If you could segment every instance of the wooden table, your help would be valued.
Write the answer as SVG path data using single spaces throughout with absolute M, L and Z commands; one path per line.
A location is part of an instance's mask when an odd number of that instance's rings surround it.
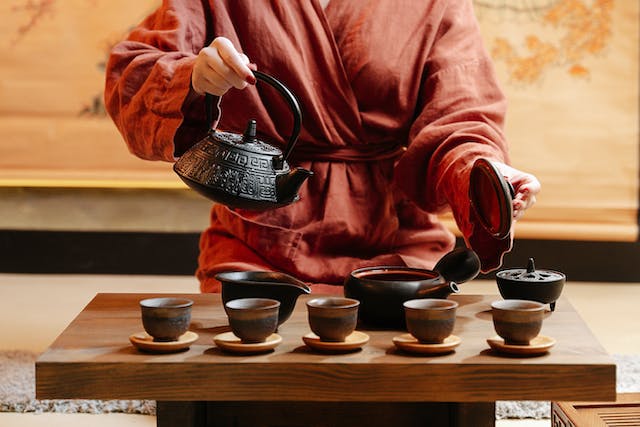
M 301 337 L 309 332 L 304 296 L 299 299 L 294 314 L 278 331 L 284 340 L 273 352 L 257 355 L 235 355 L 222 352 L 213 343 L 213 336 L 229 330 L 219 294 L 196 294 L 180 295 L 194 300 L 191 329 L 199 334 L 199 339 L 185 352 L 161 355 L 141 353 L 127 341 L 130 334 L 142 331 L 138 301 L 157 294 L 98 294 L 36 362 L 36 395 L 38 399 L 157 399 L 157 426 L 365 426 L 370 427 L 397 425 L 409 426 L 428 425 L 482 426 L 495 424 L 495 400 L 594 401 L 616 400 L 615 364 L 565 298 L 559 301 L 555 312 L 547 314 L 541 333 L 558 340 L 549 354 L 530 358 L 500 356 L 489 349 L 486 339 L 494 335 L 489 303 L 498 296 L 456 295 L 450 297 L 460 303 L 454 334 L 463 338 L 455 352 L 439 356 L 414 356 L 396 350 L 391 339 L 402 331 L 358 329 L 370 334 L 370 341 L 359 351 L 346 354 L 318 354 L 305 346 Z

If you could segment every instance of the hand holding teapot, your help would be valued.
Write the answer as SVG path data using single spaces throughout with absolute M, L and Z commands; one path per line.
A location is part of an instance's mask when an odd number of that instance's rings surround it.
M 258 210 L 267 210 L 285 206 L 297 200 L 299 187 L 314 173 L 302 168 L 290 168 L 287 161 L 297 141 L 301 126 L 302 115 L 298 100 L 285 85 L 273 77 L 258 71 L 251 72 L 247 58 L 235 50 L 229 41 L 223 38 L 216 38 L 209 47 L 201 50 L 192 74 L 193 91 L 197 92 L 204 87 L 207 122 L 211 127 L 206 137 L 187 150 L 174 165 L 173 169 L 190 188 L 213 201 L 234 208 Z M 243 135 L 220 131 L 213 128 L 213 95 L 225 94 L 231 87 L 245 88 L 250 80 L 246 72 L 255 80 L 261 80 L 276 89 L 288 104 L 293 114 L 293 131 L 284 150 L 257 139 L 257 122 L 250 119 Z
M 256 79 L 252 72 L 253 66 L 246 55 L 237 51 L 229 39 L 222 37 L 216 37 L 211 44 L 200 51 L 195 63 L 191 78 L 191 84 L 194 91 L 199 95 L 203 95 L 207 93 L 218 96 L 223 96 L 230 88 L 243 89 L 249 84 L 256 84 Z

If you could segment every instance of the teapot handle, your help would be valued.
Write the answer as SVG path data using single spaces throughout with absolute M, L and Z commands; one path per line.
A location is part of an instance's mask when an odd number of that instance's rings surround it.
M 301 109 L 297 100 L 293 93 L 281 82 L 274 77 L 259 71 L 252 71 L 256 78 L 268 84 L 277 90 L 288 104 L 291 109 L 293 116 L 293 127 L 291 135 L 283 154 L 280 158 L 274 160 L 277 169 L 281 169 L 284 163 L 288 158 L 292 151 L 297 141 L 300 132 L 302 117 Z M 207 123 L 213 124 L 213 95 L 206 94 L 205 102 Z

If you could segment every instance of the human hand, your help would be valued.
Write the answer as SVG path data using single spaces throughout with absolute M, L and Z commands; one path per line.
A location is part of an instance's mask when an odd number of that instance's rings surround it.
M 517 221 L 523 216 L 526 210 L 535 204 L 536 200 L 536 195 L 541 191 L 541 185 L 537 178 L 532 174 L 526 173 L 500 162 L 494 161 L 493 163 L 507 180 L 513 187 L 515 191 L 515 195 L 513 198 L 513 219 Z
M 243 89 L 249 84 L 256 84 L 256 79 L 252 72 L 255 65 L 251 64 L 247 56 L 238 52 L 229 39 L 222 37 L 216 37 L 209 46 L 202 49 L 198 55 L 192 72 L 191 83 L 194 91 L 200 95 L 207 93 L 218 96 L 222 96 L 231 88 Z

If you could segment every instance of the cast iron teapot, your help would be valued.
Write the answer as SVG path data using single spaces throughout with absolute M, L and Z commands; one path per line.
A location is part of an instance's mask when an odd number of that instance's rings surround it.
M 256 78 L 274 87 L 282 96 L 291 108 L 293 115 L 293 129 L 284 153 L 278 148 L 256 138 L 256 120 L 250 120 L 243 135 L 210 129 L 207 136 L 183 154 L 174 165 L 174 170 L 186 184 L 200 194 L 216 202 L 235 208 L 258 210 L 266 210 L 281 207 L 298 200 L 298 191 L 303 182 L 312 175 L 311 171 L 301 168 L 290 168 L 287 161 L 296 143 L 300 130 L 302 116 L 298 101 L 288 88 L 274 77 L 258 71 L 253 71 Z M 206 95 L 206 112 L 208 123 L 213 123 L 213 96 Z

